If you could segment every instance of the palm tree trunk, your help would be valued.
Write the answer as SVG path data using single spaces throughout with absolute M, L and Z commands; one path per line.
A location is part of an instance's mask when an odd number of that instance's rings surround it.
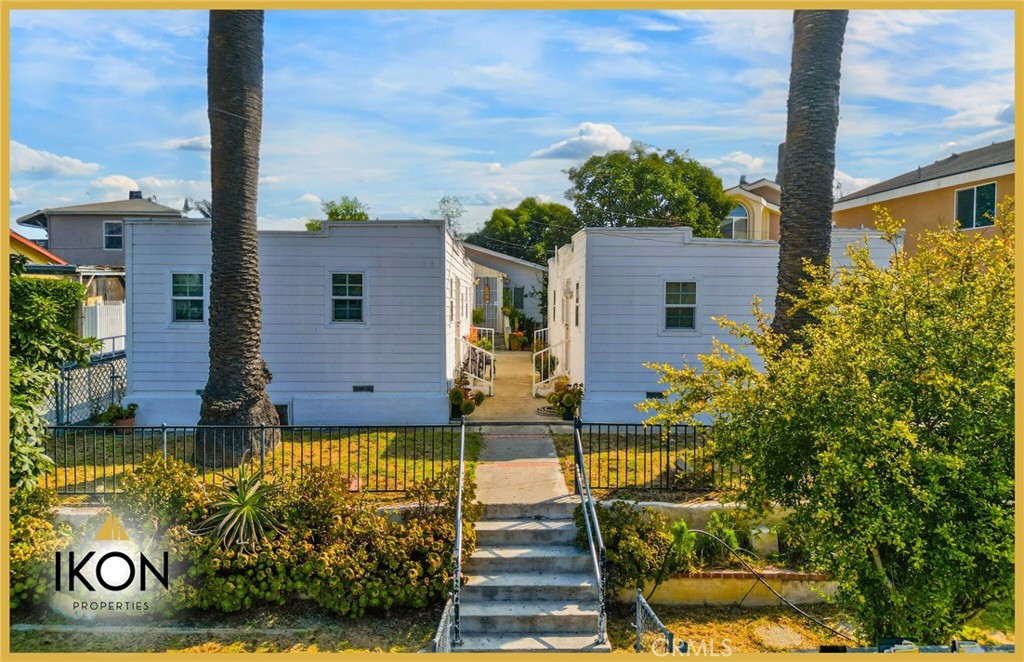
M 199 425 L 251 426 L 278 425 L 279 419 L 265 389 L 272 377 L 261 355 L 261 309 L 258 258 L 257 207 L 259 159 L 262 121 L 264 12 L 260 11 L 211 11 L 208 44 L 208 113 L 211 131 L 212 216 L 211 223 L 212 257 L 210 285 L 210 373 L 203 394 Z M 245 450 L 260 451 L 260 432 L 235 431 L 212 434 L 212 443 L 221 456 L 212 458 L 214 464 L 237 464 Z M 272 444 L 275 435 L 263 435 Z
M 799 10 L 794 12 L 794 29 L 784 162 L 782 166 L 779 269 L 773 330 L 786 336 L 785 346 L 800 341 L 799 330 L 813 319 L 807 310 L 791 311 L 794 298 L 801 295 L 805 278 L 804 258 L 817 265 L 826 265 L 830 251 L 836 138 L 839 116 L 841 61 L 848 11 L 822 10 Z

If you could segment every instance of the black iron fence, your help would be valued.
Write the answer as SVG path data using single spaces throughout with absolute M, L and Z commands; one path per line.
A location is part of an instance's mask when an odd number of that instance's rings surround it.
M 120 403 L 126 392 L 127 363 L 123 350 L 97 356 L 87 365 L 81 366 L 70 364 L 61 368 L 45 407 L 43 417 L 51 424 L 60 426 L 71 425 L 88 421 L 111 405 Z
M 414 483 L 435 477 L 459 462 L 459 426 L 455 425 L 374 427 L 312 426 L 215 427 L 211 426 L 109 427 L 62 426 L 50 428 L 43 447 L 55 463 L 55 471 L 47 477 L 47 485 L 55 486 L 58 494 L 95 496 L 116 493 L 123 478 L 152 454 L 184 461 L 195 466 L 204 482 L 218 482 L 225 475 L 235 474 L 243 462 L 256 469 L 280 476 L 293 473 L 300 476 L 312 467 L 334 466 L 348 476 L 351 491 L 404 492 Z
M 730 465 L 723 465 L 714 457 L 706 442 L 707 427 L 682 425 L 676 426 L 645 426 L 637 424 L 593 423 L 581 422 L 580 430 L 584 456 L 591 485 L 595 489 L 617 489 L 630 488 L 660 490 L 682 490 L 705 491 L 717 488 L 734 488 L 740 475 L 740 470 Z

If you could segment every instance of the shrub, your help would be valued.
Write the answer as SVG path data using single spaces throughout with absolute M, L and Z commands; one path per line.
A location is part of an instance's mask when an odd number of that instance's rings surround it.
M 722 543 L 709 537 L 698 534 L 695 543 L 696 556 L 705 567 L 721 567 L 738 563 L 735 556 L 722 544 L 723 543 L 732 549 L 737 549 L 741 546 L 735 529 L 735 522 L 729 515 L 718 512 L 711 512 L 704 530 L 709 534 L 719 539 Z
M 349 489 L 349 478 L 334 466 L 320 466 L 306 469 L 301 473 L 293 473 L 282 491 L 281 516 L 291 530 L 317 545 L 327 545 L 339 542 L 346 533 L 345 522 L 359 516 L 365 508 Z
M 10 563 L 9 568 L 10 608 L 14 609 L 36 603 L 46 596 L 54 578 L 54 553 L 66 545 L 71 538 L 71 528 L 65 523 L 55 526 L 52 510 L 57 503 L 54 489 L 37 488 L 32 490 L 16 490 L 12 492 L 10 503 Z
M 222 475 L 223 482 L 213 487 L 214 501 L 208 504 L 209 517 L 200 524 L 199 532 L 215 534 L 225 549 L 238 545 L 245 553 L 259 550 L 271 532 L 280 533 L 282 528 L 273 508 L 273 500 L 281 486 L 277 483 L 265 482 L 264 472 L 259 470 L 253 471 L 244 463 L 239 467 L 239 476 Z
M 664 516 L 649 508 L 638 511 L 625 502 L 618 501 L 607 507 L 597 503 L 595 507 L 606 551 L 608 587 L 610 591 L 626 588 L 636 588 L 657 577 L 659 572 L 672 571 L 667 565 L 667 559 L 672 543 L 672 537 L 668 532 L 668 523 Z M 584 548 L 589 545 L 581 506 L 577 507 L 573 517 L 578 527 L 577 544 Z
M 196 470 L 192 465 L 173 458 L 164 458 L 159 452 L 149 456 L 133 471 L 121 480 L 121 492 L 116 495 L 111 508 L 124 526 L 140 530 L 147 536 L 155 535 L 173 526 L 180 525 L 195 525 L 206 516 L 206 492 Z

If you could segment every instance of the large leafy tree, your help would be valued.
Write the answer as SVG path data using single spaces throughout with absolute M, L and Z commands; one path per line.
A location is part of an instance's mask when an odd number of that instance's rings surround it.
M 724 192 L 721 180 L 707 167 L 688 156 L 670 149 L 663 153 L 649 149 L 635 142 L 630 148 L 592 156 L 582 164 L 566 171 L 572 185 L 564 194 L 574 204 L 577 218 L 583 226 L 598 227 L 690 226 L 695 236 L 720 237 L 720 223 L 736 204 Z
M 793 305 L 805 281 L 805 261 L 815 265 L 825 265 L 830 251 L 836 137 L 839 118 L 841 60 L 848 10 L 799 10 L 794 12 L 793 24 L 794 28 L 785 148 L 781 177 L 780 257 L 773 329 L 783 335 L 786 346 L 799 340 L 799 330 L 812 319 L 807 309 L 794 310 Z
M 239 426 L 277 425 L 280 420 L 265 390 L 272 376 L 261 354 L 261 307 L 258 259 L 257 206 L 259 160 L 262 120 L 263 76 L 263 11 L 211 11 L 208 44 L 208 113 L 211 131 L 212 217 L 211 223 L 212 257 L 210 292 L 210 373 L 203 395 L 199 424 Z M 240 458 L 242 451 L 258 446 L 260 437 L 256 432 L 217 435 L 227 446 L 232 458 Z
M 361 202 L 358 197 L 343 196 L 336 201 L 328 200 L 323 202 L 321 206 L 327 221 L 369 221 L 369 206 Z M 305 226 L 308 231 L 318 231 L 323 228 L 324 219 L 310 219 Z
M 698 364 L 683 367 L 657 366 L 670 397 L 641 406 L 656 413 L 651 422 L 676 423 L 711 416 L 710 445 L 721 464 L 744 467 L 747 478 L 737 498 L 756 512 L 773 506 L 791 509 L 787 526 L 810 554 L 811 562 L 838 581 L 837 604 L 855 619 L 867 641 L 899 635 L 920 643 L 939 644 L 987 603 L 1012 595 L 1014 571 L 1014 228 L 1012 210 L 1005 204 L 996 222 L 1002 234 L 990 240 L 947 229 L 924 238 L 915 257 L 896 251 L 888 268 L 877 268 L 863 247 L 852 252 L 852 266 L 833 277 L 825 267 L 811 267 L 801 307 L 814 314 L 803 330 L 804 342 L 783 349 L 783 339 L 762 320 L 758 328 L 723 322 L 742 342 L 752 344 L 765 364 L 761 370 L 734 348 L 717 342 Z M 883 212 L 876 224 L 892 241 L 900 225 Z
M 570 240 L 572 236 L 581 226 L 570 209 L 562 204 L 541 202 L 533 197 L 527 197 L 514 208 L 497 208 L 479 231 L 464 237 L 466 242 L 540 264 L 546 264 L 553 251 Z

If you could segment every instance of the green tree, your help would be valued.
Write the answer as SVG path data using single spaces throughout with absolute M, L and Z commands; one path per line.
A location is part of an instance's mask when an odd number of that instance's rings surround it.
M 527 197 L 513 209 L 496 208 L 482 229 L 465 237 L 464 242 L 544 265 L 557 247 L 567 243 L 573 234 L 581 227 L 570 209 L 562 204 L 539 202 L 535 197 Z
M 564 194 L 575 205 L 576 215 L 582 226 L 599 227 L 690 226 L 695 236 L 720 237 L 720 224 L 736 203 L 724 193 L 721 180 L 712 171 L 684 153 L 680 154 L 670 149 L 663 154 L 649 149 L 639 143 L 635 143 L 628 149 L 592 156 L 581 165 L 565 171 L 573 185 Z
M 832 276 L 825 267 L 810 265 L 805 299 L 796 304 L 814 314 L 804 329 L 804 343 L 787 347 L 761 314 L 757 328 L 720 321 L 739 341 L 755 347 L 764 365 L 761 370 L 735 348 L 716 341 L 697 366 L 652 365 L 668 388 L 669 399 L 639 405 L 654 414 L 649 422 L 676 423 L 711 417 L 710 444 L 720 463 L 744 467 L 748 475 L 737 497 L 756 513 L 775 506 L 791 510 L 787 525 L 810 554 L 812 562 L 839 582 L 835 602 L 856 620 L 866 640 L 902 635 L 920 643 L 942 643 L 979 609 L 1012 593 L 1014 569 L 1014 221 L 1008 201 L 996 221 L 1001 234 L 993 239 L 947 230 L 926 235 L 915 257 L 896 251 L 887 268 L 875 267 L 864 247 L 851 250 L 852 265 Z M 881 210 L 877 225 L 891 241 L 901 226 Z
M 773 329 L 784 336 L 784 343 L 799 342 L 799 330 L 811 320 L 809 310 L 791 308 L 805 281 L 804 260 L 816 265 L 826 265 L 830 250 L 836 137 L 839 118 L 841 59 L 848 11 L 824 10 L 799 10 L 794 12 L 794 30 L 784 158 L 781 167 L 780 253 Z
M 212 247 L 209 323 L 209 378 L 202 395 L 199 425 L 242 426 L 279 425 L 279 417 L 265 390 L 272 376 L 261 354 L 261 306 L 258 257 L 257 202 L 263 95 L 263 11 L 210 11 L 208 46 L 208 113 L 211 131 Z M 217 443 L 234 458 L 240 458 L 243 451 L 251 448 L 259 450 L 260 434 L 256 432 L 214 435 Z M 273 433 L 267 443 L 274 443 Z
M 444 195 L 439 199 L 437 208 L 431 210 L 431 213 L 436 214 L 445 220 L 448 227 L 452 232 L 458 235 L 460 230 L 459 225 L 459 221 L 465 212 L 465 207 L 460 197 L 456 195 Z
M 328 221 L 365 221 L 369 220 L 369 206 L 364 204 L 356 197 L 343 196 L 337 201 L 326 201 L 322 203 L 322 208 Z
M 86 299 L 86 287 L 80 283 L 60 279 L 24 277 L 25 257 L 12 255 L 10 259 L 10 362 L 9 369 L 10 407 L 10 485 L 17 489 L 33 490 L 40 478 L 52 468 L 52 460 L 44 453 L 41 443 L 46 431 L 46 422 L 40 413 L 51 392 L 61 366 L 68 363 L 83 363 L 88 361 L 90 349 L 96 346 L 94 342 L 80 338 L 75 331 L 75 317 L 80 306 Z

